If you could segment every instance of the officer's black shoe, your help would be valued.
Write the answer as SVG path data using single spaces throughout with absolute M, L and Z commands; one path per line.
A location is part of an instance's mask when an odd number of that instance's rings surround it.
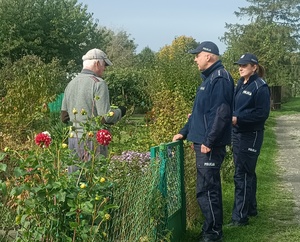
M 244 226 L 248 225 L 250 223 L 248 221 L 242 222 L 234 220 L 232 220 L 227 226 L 231 227 L 235 227 Z
M 248 217 L 256 217 L 258 214 L 258 212 L 256 211 L 252 212 L 248 212 Z
M 222 235 L 203 235 L 201 239 L 200 238 L 199 242 L 221 242 L 222 240 Z

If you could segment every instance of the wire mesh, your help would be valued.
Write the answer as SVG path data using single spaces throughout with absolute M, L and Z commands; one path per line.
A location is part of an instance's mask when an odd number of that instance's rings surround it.
M 181 208 L 182 204 L 182 200 L 181 193 L 182 195 L 181 184 L 181 173 L 180 162 L 176 162 L 180 156 L 179 151 L 179 147 L 177 146 L 170 147 L 170 145 L 167 149 L 167 155 L 166 170 L 167 178 L 166 176 L 167 194 L 168 216 L 170 217 L 177 211 Z
M 158 161 L 140 175 L 134 174 L 127 176 L 122 182 L 122 186 L 116 188 L 113 197 L 113 203 L 118 205 L 120 207 L 112 214 L 112 218 L 109 230 L 109 241 L 114 242 L 132 241 L 133 242 L 137 241 L 144 242 L 156 241 L 159 236 L 159 232 L 157 231 L 157 227 L 161 222 L 161 218 L 163 220 L 162 211 L 164 200 L 158 188 L 159 182 L 159 174 Z

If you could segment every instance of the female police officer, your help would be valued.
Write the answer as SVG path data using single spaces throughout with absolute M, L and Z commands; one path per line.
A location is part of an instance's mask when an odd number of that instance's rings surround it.
M 242 226 L 248 224 L 248 216 L 257 216 L 256 191 L 256 175 L 255 170 L 258 158 L 263 141 L 265 120 L 267 120 L 270 110 L 270 93 L 268 85 L 262 78 L 264 75 L 264 68 L 259 64 L 256 56 L 250 53 L 246 53 L 236 62 L 239 66 L 240 79 L 239 79 L 235 90 L 232 122 L 233 126 L 232 140 L 233 144 L 233 153 L 235 168 L 234 180 L 235 186 L 235 194 L 234 205 L 232 215 L 232 221 L 230 225 L 235 226 Z

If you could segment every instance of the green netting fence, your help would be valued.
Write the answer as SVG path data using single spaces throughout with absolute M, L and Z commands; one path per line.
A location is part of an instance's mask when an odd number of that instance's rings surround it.
M 55 101 L 48 103 L 48 106 L 51 113 L 60 112 L 61 110 L 62 101 L 64 96 L 64 93 L 59 94 L 56 98 Z
M 167 231 L 171 231 L 171 241 L 180 241 L 180 240 L 186 229 L 186 207 L 184 181 L 184 161 L 183 146 L 182 141 L 178 141 L 165 144 L 161 144 L 160 146 L 151 148 L 151 157 L 157 157 L 161 160 L 160 167 L 160 178 L 159 187 L 166 202 L 166 208 L 165 218 Z
M 113 213 L 109 231 L 109 241 L 114 242 L 143 242 L 166 241 L 176 242 L 180 240 L 186 229 L 186 214 L 185 203 L 184 180 L 183 157 L 183 148 L 182 141 L 170 142 L 172 143 L 163 144 L 151 148 L 151 165 L 141 174 L 128 174 L 127 179 L 123 180 L 122 186 L 118 187 L 114 192 L 113 199 L 113 203 L 118 205 L 120 208 Z

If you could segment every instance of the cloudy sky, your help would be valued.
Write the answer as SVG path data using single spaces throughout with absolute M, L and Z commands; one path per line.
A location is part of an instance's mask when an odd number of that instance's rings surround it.
M 194 38 L 198 42 L 209 40 L 215 42 L 219 47 L 221 53 L 225 52 L 226 46 L 218 39 L 224 35 L 225 30 L 225 23 L 247 23 L 247 19 L 240 20 L 234 15 L 234 11 L 239 11 L 239 7 L 244 7 L 250 4 L 245 0 L 184 0 L 186 1 L 172 0 L 112 0 L 103 1 L 97 0 L 78 0 L 79 3 L 87 4 L 89 13 L 93 13 L 94 19 L 99 19 L 99 24 L 115 31 L 126 31 L 138 46 L 137 53 L 147 46 L 155 52 L 166 45 L 170 45 L 175 37 L 183 35 Z

